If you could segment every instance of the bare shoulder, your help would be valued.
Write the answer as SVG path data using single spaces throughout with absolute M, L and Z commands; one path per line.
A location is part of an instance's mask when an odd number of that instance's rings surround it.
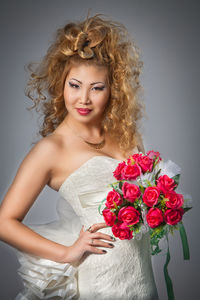
M 44 137 L 34 145 L 24 158 L 20 166 L 20 168 L 22 168 L 28 164 L 30 168 L 30 166 L 35 164 L 39 166 L 40 166 L 40 170 L 45 169 L 45 170 L 50 172 L 51 171 L 52 163 L 52 159 L 55 155 L 59 149 L 59 144 L 57 140 L 57 139 L 50 137 Z
M 140 153 L 141 151 L 144 155 L 145 154 L 145 150 L 143 140 L 141 135 L 139 133 L 137 136 L 137 142 L 138 140 L 137 147 Z
M 137 141 L 135 146 L 127 155 L 127 157 L 139 152 L 143 152 L 141 153 L 145 154 L 145 150 L 142 138 L 141 136 L 137 136 Z
M 49 180 L 51 176 L 51 175 L 54 171 L 54 169 L 56 165 L 57 164 L 63 148 L 63 139 L 58 135 L 53 135 L 52 133 L 52 135 L 42 138 L 31 150 L 28 155 L 29 157 L 30 155 L 30 160 L 33 156 L 33 161 L 41 163 L 41 168 L 43 167 L 49 174 Z
M 52 154 L 59 149 L 61 143 L 61 139 L 60 139 L 55 135 L 51 135 L 43 138 L 35 144 L 29 153 L 37 153 L 41 155 L 45 155 L 44 154 L 48 155 Z

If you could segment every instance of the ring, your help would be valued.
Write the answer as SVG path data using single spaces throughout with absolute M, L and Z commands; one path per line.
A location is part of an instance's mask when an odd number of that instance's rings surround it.
M 92 231 L 90 231 L 91 227 L 90 225 L 88 229 L 85 230 L 90 232 Z

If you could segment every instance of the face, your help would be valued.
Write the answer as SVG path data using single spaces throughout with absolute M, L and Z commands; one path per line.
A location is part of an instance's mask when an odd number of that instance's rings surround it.
M 106 67 L 101 67 L 92 65 L 88 65 L 80 64 L 82 65 L 72 67 L 65 80 L 64 93 L 65 106 L 66 106 L 69 116 L 79 121 L 88 122 L 98 121 L 101 120 L 104 111 L 109 99 L 110 94 L 110 90 L 107 79 L 108 71 Z

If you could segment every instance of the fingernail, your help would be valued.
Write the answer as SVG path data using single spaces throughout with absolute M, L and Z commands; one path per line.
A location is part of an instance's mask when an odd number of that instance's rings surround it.
M 110 243 L 108 244 L 113 247 L 114 247 L 114 245 Z
M 110 236 L 113 241 L 117 241 L 116 240 L 114 237 Z
M 107 253 L 107 251 L 105 250 L 101 250 L 105 253 Z

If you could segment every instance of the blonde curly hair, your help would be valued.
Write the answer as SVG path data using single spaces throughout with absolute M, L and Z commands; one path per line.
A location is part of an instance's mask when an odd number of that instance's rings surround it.
M 139 58 L 139 50 L 132 39 L 131 39 L 125 26 L 118 22 L 108 19 L 102 18 L 103 14 L 97 14 L 92 17 L 87 17 L 83 22 L 71 22 L 60 28 L 56 32 L 55 38 L 41 62 L 33 69 L 34 63 L 28 63 L 28 69 L 31 73 L 31 77 L 28 81 L 25 93 L 35 104 L 29 109 L 35 108 L 37 112 L 41 111 L 44 118 L 43 123 L 39 131 L 40 135 L 44 137 L 53 132 L 64 119 L 68 113 L 65 106 L 63 93 L 65 80 L 72 66 L 83 63 L 107 67 L 109 72 L 110 98 L 106 107 L 102 122 L 102 126 L 105 132 L 109 132 L 109 135 L 116 140 L 121 150 L 125 155 L 133 149 L 141 138 L 139 130 L 139 122 L 144 114 L 145 107 L 139 92 L 142 88 L 140 84 L 139 77 L 143 63 Z

